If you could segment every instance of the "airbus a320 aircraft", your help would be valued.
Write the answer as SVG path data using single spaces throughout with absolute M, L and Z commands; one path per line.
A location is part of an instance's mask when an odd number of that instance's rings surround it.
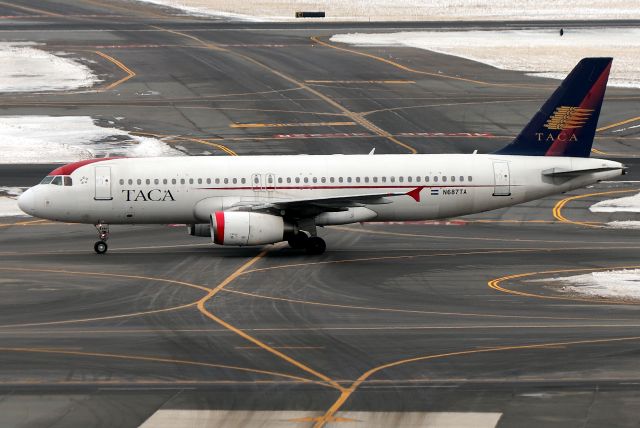
M 192 236 L 211 237 L 216 244 L 242 246 L 274 243 L 286 240 L 294 248 L 303 248 L 312 255 L 325 252 L 326 242 L 317 235 L 317 226 L 380 221 L 425 220 L 465 215 L 509 206 L 578 188 L 623 174 L 625 166 L 615 161 L 589 158 L 612 60 L 608 58 L 585 58 L 577 65 L 516 138 L 504 148 L 492 154 L 321 155 L 221 157 L 107 158 L 76 162 L 55 169 L 38 184 L 21 195 L 18 202 L 24 212 L 39 218 L 96 225 L 100 237 L 93 247 L 98 254 L 107 252 L 108 224 L 152 224 L 185 223 Z

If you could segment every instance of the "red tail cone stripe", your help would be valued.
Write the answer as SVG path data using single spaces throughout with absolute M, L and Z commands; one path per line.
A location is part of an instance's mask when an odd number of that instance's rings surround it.
M 225 223 L 224 212 L 220 211 L 215 211 L 216 228 L 216 232 L 214 242 L 221 245 L 224 243 L 224 237 Z

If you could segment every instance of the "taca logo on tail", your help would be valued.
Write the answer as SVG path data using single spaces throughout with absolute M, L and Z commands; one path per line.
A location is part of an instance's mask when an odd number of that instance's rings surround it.
M 512 143 L 495 153 L 513 155 L 550 156 L 589 157 L 604 96 L 612 61 L 612 58 L 585 58 L 578 63 L 560 86 L 547 101 Z

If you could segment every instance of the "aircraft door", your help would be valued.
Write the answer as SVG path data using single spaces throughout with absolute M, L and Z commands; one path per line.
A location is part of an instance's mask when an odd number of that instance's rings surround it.
M 493 196 L 507 196 L 511 195 L 510 188 L 510 179 L 509 164 L 506 162 L 493 162 L 494 178 L 494 191 Z
M 112 200 L 111 179 L 111 171 L 109 166 L 95 166 L 95 191 L 94 200 Z

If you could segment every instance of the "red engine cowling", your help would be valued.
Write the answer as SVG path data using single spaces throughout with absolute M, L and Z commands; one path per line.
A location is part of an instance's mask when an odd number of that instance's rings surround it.
M 211 235 L 215 244 L 226 245 L 238 245 L 236 246 L 267 244 L 279 242 L 284 240 L 285 228 L 285 223 L 282 217 L 267 214 L 250 212 L 217 211 L 210 216 Z

